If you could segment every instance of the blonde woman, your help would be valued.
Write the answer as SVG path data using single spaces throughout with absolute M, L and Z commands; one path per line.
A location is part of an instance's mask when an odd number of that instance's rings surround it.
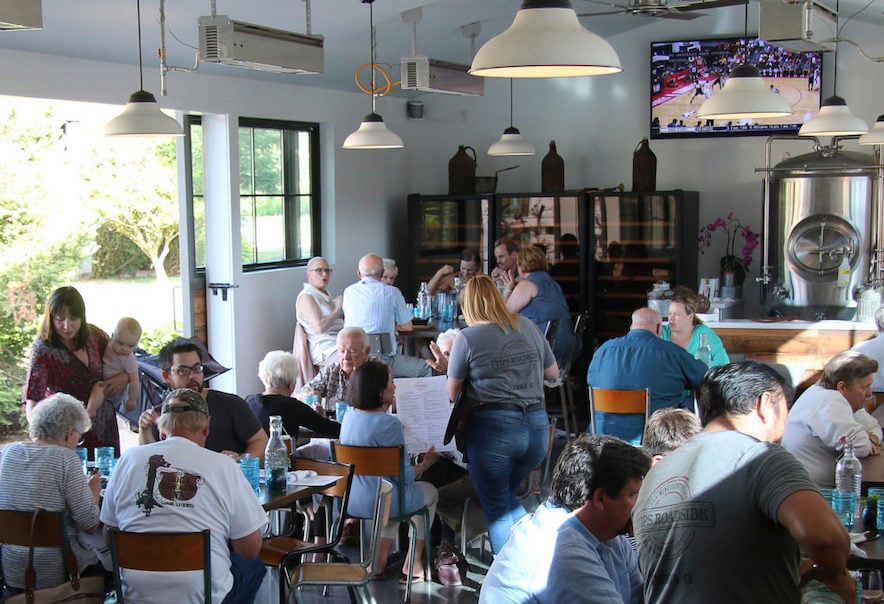
M 503 546 L 511 528 L 526 512 L 515 494 L 515 488 L 543 459 L 549 440 L 549 419 L 543 407 L 543 379 L 557 379 L 559 370 L 551 349 L 541 333 L 530 320 L 509 311 L 492 279 L 485 275 L 477 275 L 468 281 L 461 298 L 467 326 L 454 341 L 449 360 L 447 388 L 449 397 L 454 400 L 462 386 L 466 388 L 465 395 L 479 404 L 469 418 L 466 433 L 466 444 L 470 475 L 477 491 L 485 514 L 493 551 L 497 554 Z

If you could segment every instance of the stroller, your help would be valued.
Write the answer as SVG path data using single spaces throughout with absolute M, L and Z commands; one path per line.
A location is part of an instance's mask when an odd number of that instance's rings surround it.
M 171 389 L 163 378 L 158 356 L 152 354 L 145 350 L 138 348 L 134 353 L 139 366 L 140 391 L 136 406 L 132 411 L 127 410 L 124 404 L 119 404 L 116 413 L 128 421 L 131 432 L 138 432 L 138 421 L 140 416 L 146 409 L 159 407 Z M 216 361 L 208 352 L 204 344 L 197 337 L 177 339 L 193 343 L 200 349 L 201 356 L 204 360 L 204 378 L 208 380 L 229 370 Z

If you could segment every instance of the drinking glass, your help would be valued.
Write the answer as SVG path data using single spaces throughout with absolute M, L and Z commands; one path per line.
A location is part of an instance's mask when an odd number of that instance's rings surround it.
M 259 459 L 249 454 L 247 454 L 240 458 L 239 464 L 242 471 L 250 485 L 256 493 L 259 491 L 260 480 L 259 479 Z
M 882 577 L 879 570 L 870 568 L 862 568 L 858 570 L 859 577 L 859 581 L 862 587 L 862 603 L 876 603 L 881 602 L 882 596 Z
M 335 405 L 336 415 L 336 421 L 341 424 L 345 415 L 349 408 L 348 402 L 338 400 Z
M 114 447 L 97 447 L 95 450 L 95 455 L 96 467 L 100 470 L 102 478 L 109 478 L 112 470 L 114 455 Z
M 88 449 L 81 447 L 75 448 L 75 450 L 80 460 L 84 472 L 87 476 L 89 472 L 88 467 Z
M 841 522 L 849 532 L 852 528 L 854 521 L 856 498 L 856 494 L 852 492 L 834 491 L 832 498 L 832 507 Z

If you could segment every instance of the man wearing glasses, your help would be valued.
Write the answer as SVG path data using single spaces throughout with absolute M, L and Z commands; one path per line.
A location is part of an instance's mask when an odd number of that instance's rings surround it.
M 201 393 L 207 402 L 211 421 L 205 448 L 237 458 L 246 453 L 259 458 L 263 456 L 268 437 L 246 402 L 238 396 L 204 388 L 203 363 L 200 350 L 191 340 L 177 339 L 163 347 L 159 354 L 159 361 L 163 377 L 172 389 L 186 388 Z M 149 409 L 140 415 L 138 444 L 154 443 L 158 438 L 154 427 L 159 414 L 156 409 Z

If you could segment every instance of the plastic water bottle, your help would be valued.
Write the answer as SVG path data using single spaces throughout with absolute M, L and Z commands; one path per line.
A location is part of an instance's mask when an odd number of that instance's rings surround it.
M 699 336 L 699 345 L 695 355 L 695 359 L 699 360 L 706 364 L 707 367 L 710 367 L 712 363 L 712 351 L 710 346 L 708 343 L 708 334 L 702 332 Z
M 289 454 L 282 437 L 283 433 L 282 420 L 281 416 L 275 415 L 270 417 L 270 437 L 266 446 L 264 464 L 267 490 L 285 492 L 287 484 L 287 473 L 289 466 Z
M 836 465 L 835 476 L 835 484 L 838 491 L 847 493 L 854 492 L 858 500 L 861 494 L 862 472 L 862 467 L 860 462 L 856 456 L 852 442 L 847 440 L 843 435 L 839 441 L 839 446 L 843 447 L 844 453 L 838 461 Z
M 422 282 L 420 286 L 417 298 L 418 318 L 423 319 L 429 319 L 432 314 L 432 302 L 429 294 L 427 282 Z

